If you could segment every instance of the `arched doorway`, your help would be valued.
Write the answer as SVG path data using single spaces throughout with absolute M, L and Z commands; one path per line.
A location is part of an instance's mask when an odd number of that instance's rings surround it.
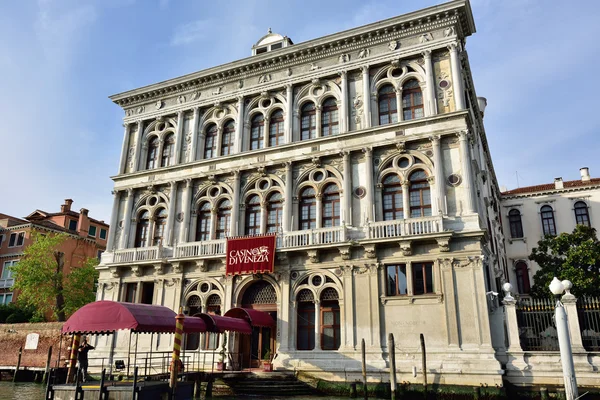
M 260 366 L 261 360 L 266 359 L 269 353 L 272 360 L 276 346 L 276 327 L 253 327 L 252 335 L 241 335 L 240 348 L 240 352 L 242 355 L 242 364 L 244 368 L 256 368 Z M 270 283 L 264 280 L 259 280 L 250 284 L 244 292 L 240 303 L 242 308 L 254 309 L 268 313 L 272 317 L 274 321 L 277 321 L 277 297 L 275 289 Z

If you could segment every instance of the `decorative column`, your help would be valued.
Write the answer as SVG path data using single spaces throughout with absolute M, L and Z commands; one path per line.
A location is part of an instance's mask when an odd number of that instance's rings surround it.
M 196 161 L 197 151 L 198 133 L 199 117 L 199 113 L 200 107 L 194 107 L 193 111 L 193 115 L 191 145 L 191 150 L 190 150 L 188 162 Z
M 173 234 L 175 217 L 176 209 L 177 183 L 176 181 L 172 181 L 170 186 L 169 209 L 166 225 L 167 225 L 165 235 L 163 242 L 170 246 L 173 244 Z
M 174 160 L 175 158 L 175 164 L 179 164 L 181 162 L 180 158 L 182 143 L 184 132 L 184 111 L 178 111 L 177 129 L 175 147 Z
M 240 173 L 239 169 L 234 171 L 233 196 L 233 201 L 231 213 L 230 229 L 229 230 L 231 236 L 235 236 L 239 235 L 238 227 L 239 221 L 240 197 Z
M 320 335 L 321 331 L 320 305 L 320 300 L 315 298 L 314 302 L 315 310 L 315 347 L 313 351 L 320 351 L 321 349 L 321 339 Z
M 241 153 L 242 151 L 243 130 L 244 126 L 244 97 L 242 96 L 237 97 L 238 103 L 237 105 L 238 109 L 238 120 L 236 125 L 234 141 L 234 153 Z
M 403 89 L 401 85 L 398 85 L 395 89 L 396 100 L 397 106 L 398 121 L 403 121 L 404 119 L 402 103 L 402 95 Z
M 342 151 L 343 165 L 343 185 L 342 189 L 343 203 L 343 222 L 347 225 L 351 226 L 352 225 L 351 192 L 351 187 L 352 175 L 351 166 L 350 151 Z
M 447 46 L 447 47 L 450 52 L 451 70 L 453 85 L 454 97 L 456 106 L 456 110 L 461 110 L 465 109 L 464 89 L 463 88 L 462 76 L 459 59 L 458 52 L 458 43 L 453 43 Z
M 285 179 L 284 198 L 282 222 L 283 226 L 283 230 L 286 232 L 295 230 L 294 229 L 291 222 L 293 203 L 292 205 L 293 181 L 293 175 L 292 162 L 289 161 L 285 163 Z
M 373 207 L 375 203 L 374 200 L 373 167 L 372 148 L 364 148 L 363 151 L 365 153 L 366 173 L 365 172 L 366 177 L 365 181 L 366 191 L 366 203 L 369 208 L 366 213 L 369 221 L 375 222 L 374 207 Z
M 342 346 L 346 347 L 349 350 L 354 350 L 355 346 L 355 316 L 354 307 L 352 299 L 354 298 L 354 292 L 353 265 L 342 266 L 343 276 L 344 305 L 343 312 L 345 316 L 344 321 L 345 323 L 343 335 L 344 339 Z
M 472 190 L 473 183 L 471 171 L 471 157 L 468 140 L 469 132 L 467 130 L 458 132 L 461 155 L 461 166 L 463 177 L 463 182 L 462 184 L 466 192 L 465 201 L 465 211 L 468 215 L 474 212 L 473 206 L 474 204 L 473 188 Z
M 410 183 L 409 181 L 405 181 L 401 183 L 402 187 L 403 210 L 404 219 L 406 219 L 410 218 L 410 201 L 409 197 Z
M 133 189 L 127 189 L 127 198 L 125 206 L 125 213 L 124 218 L 123 233 L 121 237 L 121 242 L 119 248 L 124 249 L 128 247 L 130 230 L 131 225 L 133 202 Z
M 315 111 L 316 119 L 315 117 L 316 123 L 316 137 L 318 138 L 322 137 L 322 115 L 321 113 L 322 109 L 321 105 L 316 104 L 318 105 L 315 105 Z
M 114 197 L 111 217 L 109 230 L 108 234 L 106 251 L 111 252 L 116 247 L 114 242 L 115 240 L 115 234 L 118 227 L 119 206 L 120 200 L 120 192 L 115 190 L 116 191 L 112 191 L 113 197 Z
M 191 198 L 193 186 L 192 179 L 188 178 L 189 179 L 185 179 L 185 187 L 183 195 L 183 220 L 181 228 L 179 234 L 179 243 L 183 243 L 188 242 L 191 212 Z
M 426 76 L 427 94 L 428 99 L 427 101 L 428 105 L 429 115 L 435 115 L 438 113 L 437 108 L 437 101 L 436 97 L 435 88 L 433 69 L 431 55 L 431 50 L 425 50 L 421 53 L 424 58 L 424 67 Z
M 128 123 L 123 124 L 124 128 L 124 136 L 122 145 L 122 149 L 118 174 L 123 174 L 126 172 L 126 168 L 129 146 L 130 124 Z
M 287 101 L 286 108 L 285 133 L 285 143 L 291 143 L 293 137 L 292 133 L 293 133 L 293 84 L 286 84 L 286 97 Z
M 509 345 L 507 351 L 509 353 L 521 352 L 523 351 L 520 343 L 518 323 L 516 311 L 516 300 L 511 296 L 512 286 L 510 283 L 505 283 L 502 288 L 506 293 L 503 302 L 505 307 L 506 329 Z
M 572 350 L 573 353 L 585 353 L 586 351 L 583 345 L 578 313 L 576 305 L 577 301 L 576 297 L 570 293 L 570 287 L 566 294 L 562 295 L 561 301 L 564 307 L 567 317 Z
M 211 208 L 210 230 L 210 234 L 209 239 L 211 240 L 215 240 L 216 236 L 216 230 L 217 214 L 218 210 L 217 207 L 216 207 Z
M 433 155 L 435 182 L 436 202 L 438 213 L 445 215 L 447 214 L 446 206 L 445 193 L 445 184 L 444 186 L 445 179 L 443 169 L 443 165 L 441 147 L 441 138 L 438 134 L 430 137 L 431 142 L 432 140 Z
M 281 338 L 287 338 L 290 336 L 290 332 L 295 332 L 296 330 L 290 326 L 290 323 L 285 323 L 284 321 L 292 322 L 290 307 L 291 304 L 290 299 L 290 275 L 289 270 L 280 271 L 280 281 L 282 297 L 280 314 L 281 328 Z M 279 352 L 288 352 L 288 339 L 284 339 L 280 341 L 280 345 Z M 295 312 L 295 308 L 293 308 L 291 312 Z
M 143 138 L 143 121 L 139 119 L 138 124 L 138 128 L 136 142 L 135 147 L 134 160 L 134 164 L 132 170 L 132 172 L 136 172 L 140 170 L 140 165 L 142 144 Z
M 363 90 L 364 102 L 364 116 L 365 124 L 363 128 L 367 128 L 371 127 L 371 101 L 370 86 L 370 82 L 369 65 L 362 67 Z
M 317 193 L 315 197 L 316 199 L 316 229 L 322 228 L 322 193 L 320 192 L 318 193 Z
M 340 129 L 340 133 L 344 133 L 349 131 L 348 114 L 349 105 L 348 94 L 348 86 L 347 71 L 342 69 L 339 73 L 341 80 L 341 105 L 340 120 L 341 124 Z

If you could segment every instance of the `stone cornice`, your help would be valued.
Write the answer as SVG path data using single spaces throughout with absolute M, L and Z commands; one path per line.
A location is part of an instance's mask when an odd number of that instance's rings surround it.
M 158 99 L 164 96 L 208 88 L 248 78 L 269 70 L 288 68 L 300 64 L 305 64 L 336 55 L 426 32 L 445 26 L 456 25 L 459 40 L 475 32 L 475 26 L 468 0 L 457 0 L 443 4 L 334 34 L 284 48 L 280 50 L 246 58 L 226 64 L 111 96 L 110 99 L 123 108 Z
M 500 201 L 506 201 L 514 199 L 527 198 L 556 194 L 560 194 L 600 189 L 600 184 L 592 184 L 585 186 L 579 186 L 567 188 L 559 189 L 554 189 L 538 191 L 533 192 L 508 195 L 500 194 Z

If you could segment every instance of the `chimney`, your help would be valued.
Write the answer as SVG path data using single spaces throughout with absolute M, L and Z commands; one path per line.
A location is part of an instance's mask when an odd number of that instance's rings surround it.
M 484 117 L 484 113 L 487 105 L 487 99 L 484 97 L 477 97 L 478 106 L 481 113 L 482 118 Z
M 555 189 L 563 189 L 564 187 L 562 177 L 558 177 L 554 179 Z
M 71 206 L 73 202 L 73 200 L 71 199 L 65 199 L 65 203 L 62 205 L 61 206 L 61 213 L 63 213 L 67 212 L 71 210 Z
M 83 207 L 80 211 L 77 228 L 78 233 L 82 236 L 86 237 L 88 236 L 89 228 L 90 224 L 88 214 L 89 210 L 84 208 Z
M 589 168 L 587 167 L 581 167 L 580 170 L 581 178 L 582 182 L 589 182 L 591 179 L 589 172 Z

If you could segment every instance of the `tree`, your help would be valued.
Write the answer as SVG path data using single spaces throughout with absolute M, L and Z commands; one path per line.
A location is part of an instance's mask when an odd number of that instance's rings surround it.
M 95 266 L 98 261 L 90 257 L 80 267 L 72 266 L 69 274 L 63 274 L 65 253 L 60 250 L 61 245 L 70 237 L 66 233 L 56 234 L 43 234 L 34 231 L 32 235 L 33 243 L 24 250 L 23 256 L 15 266 L 11 267 L 15 278 L 14 289 L 18 291 L 18 302 L 24 305 L 33 306 L 40 316 L 50 312 L 59 321 L 65 321 L 67 316 L 82 306 L 94 300 L 94 284 L 98 276 Z
M 540 266 L 540 270 L 535 274 L 534 279 L 535 284 L 530 292 L 533 297 L 547 297 L 551 295 L 548 286 L 555 276 L 562 280 L 570 280 L 573 284 L 572 293 L 576 296 L 600 296 L 600 243 L 597 238 L 595 229 L 584 225 L 578 225 L 572 233 L 563 233 L 557 236 L 547 236 L 538 242 L 538 247 L 534 248 L 529 258 Z

